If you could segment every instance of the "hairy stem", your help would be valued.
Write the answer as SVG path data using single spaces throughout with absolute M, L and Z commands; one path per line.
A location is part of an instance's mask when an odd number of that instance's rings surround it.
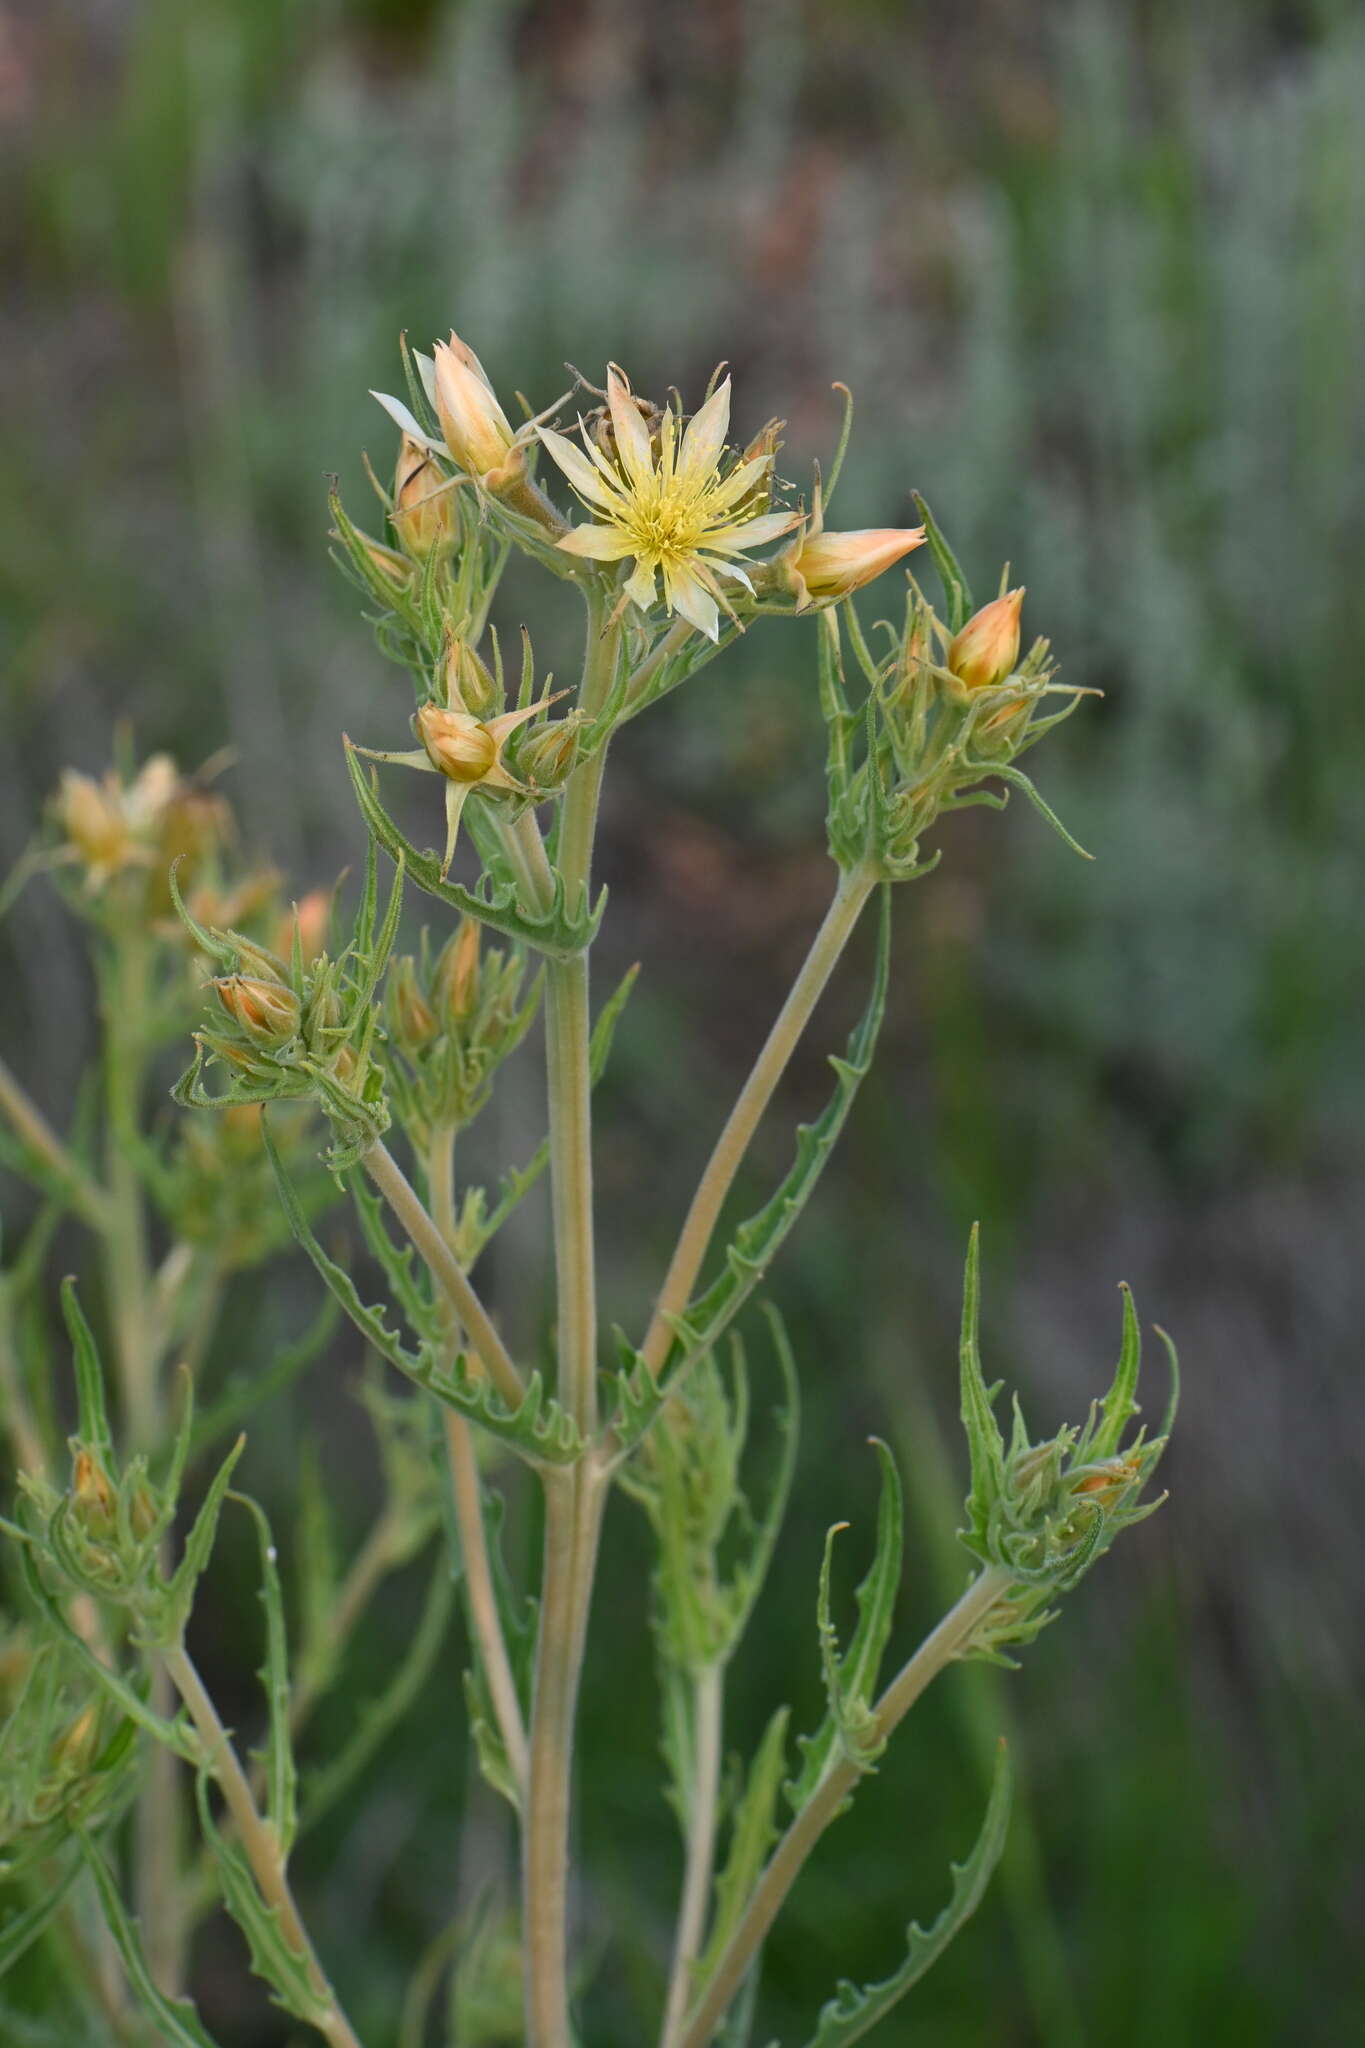
M 685 1312 L 726 1198 L 761 1119 L 878 879 L 871 867 L 859 867 L 844 874 L 799 973 L 715 1145 L 690 1206 L 641 1349 L 656 1377 L 673 1343 L 673 1320 Z
M 673 2048 L 683 2023 L 691 1990 L 691 1969 L 701 1949 L 712 1879 L 721 1757 L 724 1668 L 714 1663 L 703 1667 L 694 1677 L 694 1744 L 692 1794 L 684 1876 L 660 2047 Z
M 514 1409 L 520 1404 L 525 1391 L 519 1372 L 473 1286 L 428 1211 L 382 1140 L 376 1140 L 363 1156 L 365 1166 L 449 1302 L 457 1320 L 466 1331 L 504 1401 Z
M 827 1826 L 839 1813 L 861 1775 L 856 1765 L 844 1759 L 833 1764 L 805 1807 L 788 1828 L 766 1866 L 702 1996 L 678 2039 L 677 2048 L 707 2048 L 749 1971 L 795 1879 Z M 875 1706 L 871 1742 L 885 1741 L 936 1675 L 960 1653 L 987 1613 L 1008 1590 L 1012 1582 L 1008 1573 L 994 1565 L 982 1570 L 953 1608 L 943 1617 L 888 1686 Z
M 362 2048 L 359 2039 L 345 2015 L 315 1953 L 296 1906 L 273 1828 L 261 1815 L 243 1769 L 209 1694 L 182 1644 L 163 1652 L 164 1667 L 189 1713 L 205 1749 L 209 1767 L 222 1795 L 262 1897 L 278 1917 L 280 1929 L 291 1948 L 305 1961 L 311 1989 L 322 2010 L 316 2025 L 333 2048 Z

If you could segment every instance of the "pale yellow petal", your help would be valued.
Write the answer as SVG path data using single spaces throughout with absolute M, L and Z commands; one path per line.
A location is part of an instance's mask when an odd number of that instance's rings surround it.
M 688 570 L 665 562 L 663 566 L 665 592 L 668 606 L 714 642 L 719 636 L 719 615 L 716 603 L 703 587 L 697 576 Z
M 793 512 L 764 514 L 732 526 L 720 527 L 708 531 L 705 537 L 705 547 L 720 551 L 745 550 L 764 545 L 788 532 L 799 523 L 801 515 Z
M 581 450 L 565 437 L 552 429 L 541 427 L 536 430 L 538 438 L 580 496 L 600 509 L 613 512 L 615 504 L 604 483 Z
M 631 398 L 628 383 L 615 365 L 609 365 L 607 381 L 607 396 L 617 449 L 627 475 L 638 487 L 652 475 L 653 467 L 648 431 L 637 407 Z
M 629 537 L 616 528 L 590 524 L 580 524 L 562 537 L 556 544 L 561 550 L 587 558 L 603 561 L 619 560 L 634 552 L 634 546 Z
M 625 593 L 641 610 L 648 610 L 654 601 L 656 588 L 656 564 L 643 557 L 638 559 L 634 570 L 623 587 Z
M 724 446 L 730 416 L 731 380 L 727 377 L 692 419 L 684 433 L 678 457 L 678 474 L 695 486 L 714 471 Z

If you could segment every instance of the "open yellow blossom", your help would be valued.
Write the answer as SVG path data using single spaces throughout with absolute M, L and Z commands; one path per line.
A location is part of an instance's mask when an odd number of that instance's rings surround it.
M 719 610 L 730 609 L 718 578 L 730 577 L 748 586 L 748 577 L 736 558 L 779 537 L 800 522 L 798 513 L 766 512 L 754 517 L 740 516 L 771 469 L 771 453 L 761 453 L 722 470 L 730 411 L 730 380 L 726 378 L 679 435 L 677 417 L 666 409 L 653 438 L 623 373 L 613 364 L 608 370 L 607 403 L 615 449 L 614 457 L 600 448 L 579 420 L 586 453 L 558 432 L 540 427 L 539 438 L 594 517 L 562 537 L 558 544 L 564 551 L 604 563 L 632 559 L 635 567 L 624 585 L 625 595 L 644 611 L 655 601 L 660 572 L 665 605 L 714 641 L 719 636 Z

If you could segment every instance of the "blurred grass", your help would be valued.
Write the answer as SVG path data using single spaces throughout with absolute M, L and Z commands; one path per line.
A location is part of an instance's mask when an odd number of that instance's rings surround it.
M 117 720 L 194 761 L 230 741 L 242 818 L 306 887 L 355 857 L 337 731 L 381 741 L 407 707 L 324 560 L 323 473 L 337 467 L 358 510 L 362 444 L 384 468 L 391 439 L 365 388 L 393 379 L 395 334 L 460 327 L 508 386 L 547 396 L 613 354 L 644 388 L 698 390 L 721 355 L 735 366 L 739 426 L 786 414 L 790 476 L 829 449 L 841 376 L 860 407 L 840 519 L 892 524 L 923 487 L 984 589 L 1007 553 L 1070 678 L 1104 688 L 1038 762 L 1045 789 L 1098 862 L 1076 863 L 1025 813 L 954 820 L 944 872 L 899 905 L 900 980 L 882 1070 L 777 1291 L 797 1331 L 809 1412 L 797 1507 L 762 1633 L 734 1688 L 734 1734 L 752 1741 L 789 1670 L 808 1714 L 817 1692 L 811 1598 L 822 1528 L 867 1496 L 866 1432 L 894 1433 L 922 1512 L 903 1624 L 927 1621 L 956 1569 L 942 1542 L 962 1470 L 951 1418 L 956 1269 L 969 1219 L 983 1217 L 996 1363 L 1047 1423 L 1088 1399 L 1116 1342 L 1118 1276 L 1180 1340 L 1189 1386 L 1168 1508 L 1090 1584 L 1016 1677 L 954 1673 L 801 1889 L 770 1950 L 764 2021 L 791 2039 L 831 1987 L 827 1960 L 878 1971 L 972 1834 L 984 1745 L 1008 1712 L 1029 1790 L 1010 1865 L 972 1933 L 918 1994 L 900 2037 L 952 2044 L 1341 2043 L 1365 1986 L 1349 1933 L 1360 1903 L 1360 1476 L 1365 1450 L 1355 1314 L 1365 1106 L 1358 1047 L 1365 614 L 1365 23 L 1358 8 L 1299 0 L 1006 5 L 775 4 L 507 6 L 491 0 L 54 1 L 40 18 L 0 12 L 6 430 L 0 459 L 3 850 L 16 855 L 62 762 L 101 767 Z M 818 915 L 823 886 L 811 683 L 774 627 L 622 743 L 603 856 L 615 899 L 603 971 L 646 962 L 606 1107 L 616 1133 L 601 1163 L 614 1313 L 638 1316 L 712 1128 Z M 635 2041 L 632 1996 L 653 1981 L 676 1868 L 658 1788 L 639 1550 L 621 1506 L 599 1603 L 583 1764 L 586 1866 L 622 1949 L 597 1989 L 602 2043 Z M 344 1986 L 377 2034 L 456 1886 L 450 1687 L 315 1851 L 310 1873 Z M 45 1101 L 65 1099 L 82 1055 L 75 948 L 32 888 L 5 933 L 5 1032 Z M 252 1998 L 237 2012 L 230 1949 L 203 1957 L 207 2003 L 229 2041 L 283 2040 Z M 518 580 L 505 603 L 557 668 L 570 658 L 564 611 Z M 362 1657 L 378 1673 L 411 1621 L 376 1615 Z M 816 1099 L 819 1043 L 792 1077 L 792 1109 Z M 289 1489 L 288 1435 L 252 1479 Z M 366 1450 L 327 1423 L 334 1459 L 361 1474 Z M 503 1130 L 535 1125 L 533 1094 L 506 1106 Z M 786 1151 L 775 1127 L 749 1182 Z M 525 1233 L 503 1259 L 540 1259 Z

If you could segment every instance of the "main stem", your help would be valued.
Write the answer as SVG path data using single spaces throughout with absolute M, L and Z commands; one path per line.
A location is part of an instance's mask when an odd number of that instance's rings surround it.
M 125 1423 L 132 1449 L 147 1454 L 156 1448 L 161 1432 L 159 1372 L 160 1356 L 143 1189 L 138 1165 L 147 1057 L 150 964 L 147 932 L 131 917 L 114 932 L 101 978 L 105 1054 L 106 1176 L 108 1195 L 103 1228 L 104 1270 Z M 139 1917 L 148 1931 L 149 1962 L 157 1982 L 173 1996 L 179 1993 L 184 1972 L 185 1932 L 181 1896 L 181 1825 L 178 1766 L 172 1750 L 156 1746 L 148 1758 L 134 1819 L 135 1892 Z M 159 1667 L 152 1674 L 152 1706 L 163 1715 L 171 1706 L 167 1677 Z
M 677 2041 L 677 2048 L 707 2048 L 745 1979 L 795 1879 L 825 1829 L 838 1814 L 860 1776 L 857 1765 L 844 1760 L 832 1766 L 818 1788 L 786 1832 L 763 1873 L 703 1995 Z M 937 1674 L 961 1652 L 984 1617 L 1012 1585 L 1009 1573 L 996 1566 L 987 1566 L 923 1642 L 886 1689 L 875 1708 L 870 1742 L 884 1742 Z
M 545 1546 L 530 1739 L 530 1775 L 523 1844 L 524 1926 L 528 2048 L 570 2048 L 567 1917 L 574 1720 L 607 1480 L 587 1455 L 576 1466 L 545 1474 Z M 591 1126 L 589 980 L 585 954 L 546 964 L 547 1081 L 558 1320 L 559 1397 L 587 1440 L 595 1431 L 597 1348 Z M 558 863 L 570 917 L 587 901 L 604 748 L 572 778 L 565 795 L 558 846 Z M 620 636 L 606 623 L 602 593 L 594 586 L 587 594 L 587 634 L 580 707 L 590 714 L 599 709 L 611 687 Z M 508 842 L 522 885 L 540 909 L 551 901 L 543 846 L 532 821 L 525 817 Z
M 757 1127 L 878 879 L 875 870 L 861 866 L 842 873 L 830 906 L 799 973 L 719 1137 L 696 1190 L 641 1349 L 655 1376 L 662 1368 L 673 1339 L 673 1320 L 685 1312 L 726 1198 Z
M 311 1989 L 321 2009 L 316 2025 L 333 2048 L 361 2048 L 360 2040 L 347 2019 L 317 1957 L 295 1905 L 274 1830 L 261 1815 L 240 1762 L 203 1682 L 181 1643 L 162 1653 L 165 1670 L 183 1701 L 206 1750 L 209 1766 L 219 1787 L 262 1896 L 277 1916 L 285 1940 L 305 1962 Z

